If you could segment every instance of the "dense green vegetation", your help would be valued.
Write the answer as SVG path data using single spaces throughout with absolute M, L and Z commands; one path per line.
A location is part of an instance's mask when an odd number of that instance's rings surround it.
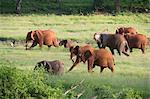
M 37 62 L 43 60 L 53 60 L 57 59 L 63 61 L 65 65 L 65 72 L 69 69 L 73 62 L 69 58 L 69 50 L 62 47 L 56 48 L 52 47 L 50 50 L 44 45 L 41 51 L 38 46 L 30 51 L 26 51 L 24 46 L 24 42 L 19 42 L 15 48 L 10 47 L 9 41 L 7 42 L 0 42 L 0 92 L 0 98 L 18 98 L 23 97 L 27 98 L 32 97 L 36 97 L 41 98 L 45 97 L 52 98 L 60 98 L 69 99 L 82 92 L 84 94 L 79 98 L 83 99 L 95 96 L 97 96 L 97 99 L 107 97 L 107 99 L 139 99 L 141 98 L 146 99 L 150 97 L 150 88 L 149 84 L 150 80 L 150 64 L 150 48 L 147 46 L 146 54 L 142 54 L 140 50 L 136 49 L 131 53 L 129 57 L 123 56 L 119 56 L 116 52 L 115 59 L 116 65 L 115 69 L 115 73 L 111 73 L 110 69 L 104 69 L 104 71 L 101 75 L 99 67 L 95 67 L 94 73 L 90 74 L 87 71 L 87 65 L 82 63 L 78 66 L 73 69 L 70 73 L 66 73 L 61 76 L 51 75 L 46 73 L 34 71 L 32 70 Z M 24 40 L 28 31 L 39 29 L 51 29 L 56 31 L 58 38 L 63 39 L 72 39 L 78 41 L 80 46 L 86 43 L 91 43 L 93 47 L 98 48 L 93 38 L 93 34 L 96 32 L 101 32 L 105 29 L 108 29 L 109 32 L 114 33 L 116 28 L 122 26 L 132 26 L 136 28 L 138 32 L 146 35 L 150 38 L 149 29 L 150 25 L 147 23 L 150 21 L 149 14 L 133 14 L 128 13 L 123 16 L 121 15 L 116 16 L 106 15 L 91 15 L 87 16 L 71 15 L 68 16 L 64 15 L 60 16 L 54 15 L 39 15 L 35 14 L 27 15 L 0 15 L 0 37 L 9 38 L 13 38 L 19 40 Z M 84 79 L 83 83 L 78 87 L 66 95 L 63 94 L 73 86 L 77 85 L 77 84 Z
M 90 14 L 95 12 L 96 11 L 114 13 L 115 7 L 114 2 L 115 0 L 59 0 L 62 2 L 60 3 L 55 1 L 60 1 L 58 0 L 22 0 L 21 7 L 21 12 L 24 13 L 44 13 L 64 14 Z M 148 0 L 121 0 L 120 6 L 121 12 L 129 12 L 127 11 L 136 12 L 149 12 L 150 10 L 150 1 Z M 15 13 L 16 3 L 17 0 L 1 0 L 0 6 L 1 8 L 0 12 L 4 14 L 9 13 Z M 95 1 L 95 3 L 93 2 Z

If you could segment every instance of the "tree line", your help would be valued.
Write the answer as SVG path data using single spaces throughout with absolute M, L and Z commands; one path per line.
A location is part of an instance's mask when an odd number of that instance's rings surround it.
M 66 11 L 66 12 L 70 10 L 79 10 L 81 11 L 77 11 L 77 13 L 80 12 L 90 12 L 94 11 L 101 12 L 113 12 L 118 13 L 123 11 L 140 12 L 149 12 L 150 10 L 150 6 L 149 8 L 150 2 L 150 0 L 85 0 L 83 3 L 83 0 L 81 0 L 82 1 L 80 5 L 81 7 L 81 9 L 78 5 L 76 8 L 76 9 L 71 8 L 73 7 L 73 6 L 78 4 L 80 3 L 80 0 L 69 0 L 70 1 L 66 0 L 37 0 L 39 4 L 41 2 L 42 2 L 41 4 L 45 3 L 49 3 L 49 5 L 50 7 L 55 6 L 51 3 L 55 3 L 56 6 L 57 4 L 57 9 L 60 13 L 62 11 Z M 14 12 L 18 14 L 19 14 L 24 11 L 21 10 L 26 7 L 22 5 L 24 4 L 23 3 L 27 1 L 25 0 L 15 0 L 15 7 Z M 67 6 L 64 6 L 68 1 L 71 6 L 72 4 L 72 6 L 68 8 L 64 8 Z M 87 8 L 83 6 L 83 7 L 81 6 L 88 2 L 90 2 Z M 36 1 L 34 1 L 26 0 L 30 3 L 31 1 L 32 3 L 35 2 L 36 4 Z M 43 6 L 41 9 L 45 9 Z M 10 0 L 6 1 L 6 2 L 10 2 L 8 1 Z M 73 11 L 69 11 L 71 12 Z

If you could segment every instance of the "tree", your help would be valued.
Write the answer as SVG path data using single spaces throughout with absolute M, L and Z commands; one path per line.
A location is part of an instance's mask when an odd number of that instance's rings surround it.
M 17 0 L 16 5 L 16 13 L 19 14 L 21 13 L 21 4 L 22 0 Z
M 93 3 L 93 9 L 97 11 L 102 8 L 103 0 L 94 0 Z
M 118 13 L 120 12 L 120 6 L 121 0 L 115 0 L 115 12 Z

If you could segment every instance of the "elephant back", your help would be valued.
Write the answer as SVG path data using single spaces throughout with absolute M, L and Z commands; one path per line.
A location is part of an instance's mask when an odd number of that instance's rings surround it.
M 103 67 L 114 67 L 115 64 L 114 59 L 112 53 L 107 50 L 107 49 L 102 48 L 98 50 L 95 50 L 95 63 L 96 61 L 95 65 L 96 64 Z
M 123 34 L 121 35 L 130 34 L 137 34 L 137 30 L 135 28 L 131 27 L 121 27 L 116 30 L 116 34 Z
M 141 44 L 146 46 L 146 44 L 147 46 L 149 42 L 147 37 L 146 36 L 142 34 L 137 34 L 133 35 L 127 34 L 129 35 L 125 35 L 125 37 L 127 40 L 130 46 L 133 46 L 138 47 L 139 46 L 140 48 Z
M 43 41 L 45 45 L 54 45 L 58 45 L 58 44 L 57 37 L 55 32 L 51 30 L 47 30 L 43 31 L 44 36 L 43 34 L 44 37 L 42 38 L 44 38 Z M 56 43 L 57 43 L 57 44 L 56 44 Z
M 52 73 L 55 74 L 63 74 L 64 72 L 64 63 L 58 60 L 53 60 L 55 61 L 47 61 L 52 65 L 50 65 L 52 69 Z

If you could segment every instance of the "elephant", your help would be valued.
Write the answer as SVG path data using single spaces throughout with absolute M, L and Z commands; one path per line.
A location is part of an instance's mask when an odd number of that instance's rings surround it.
M 135 28 L 131 27 L 121 27 L 116 30 L 116 34 L 122 34 L 122 35 L 130 33 L 131 34 L 137 34 L 137 30 Z
M 100 72 L 102 73 L 103 69 L 108 67 L 113 73 L 114 71 L 114 67 L 115 65 L 113 55 L 107 50 L 103 48 L 97 50 L 93 48 L 93 47 L 89 45 L 86 45 L 82 47 L 77 46 L 74 48 L 72 50 L 71 55 L 72 53 L 77 56 L 76 60 L 68 71 L 68 72 L 70 71 L 77 65 L 81 62 L 85 63 L 87 60 L 88 66 L 88 71 L 89 73 L 93 72 L 92 70 L 96 65 L 100 67 L 101 68 Z
M 27 33 L 26 40 L 26 51 L 28 49 L 32 49 L 34 47 L 38 44 L 39 44 L 39 47 L 42 48 L 42 45 L 46 45 L 50 48 L 53 44 L 53 46 L 58 47 L 59 45 L 59 43 L 56 36 L 56 33 L 51 30 L 34 30 L 36 31 L 31 31 Z M 32 44 L 30 48 L 27 48 L 29 40 L 30 41 L 32 41 Z
M 144 55 L 145 51 L 145 47 L 149 44 L 149 40 L 148 39 L 145 35 L 141 34 L 136 34 L 132 35 L 130 34 L 126 34 L 125 37 L 129 45 L 130 51 L 131 52 L 133 52 L 133 48 L 141 49 L 141 50 Z
M 35 67 L 34 70 L 35 70 L 42 67 L 43 69 L 44 67 L 44 70 L 52 74 L 63 74 L 64 72 L 64 63 L 58 60 L 50 61 L 43 60 L 43 61 L 38 62 Z
M 69 49 L 74 46 L 74 42 L 70 40 L 62 40 L 59 42 L 59 46 L 65 45 L 64 46 L 64 48 L 69 48 Z
M 99 48 L 102 48 L 109 47 L 109 48 L 114 56 L 114 49 L 118 49 L 117 50 L 120 56 L 121 54 L 122 53 L 127 56 L 129 56 L 129 53 L 128 55 L 127 51 L 129 48 L 128 44 L 124 36 L 120 34 L 103 34 L 95 33 L 94 35 L 94 39 L 97 43 Z
M 70 58 L 72 61 L 73 62 L 74 62 L 73 58 L 75 55 L 77 59 L 78 52 L 77 52 L 79 48 L 78 44 L 76 47 L 71 47 L 70 50 Z M 93 51 L 94 50 L 93 46 L 92 48 L 90 44 L 86 44 L 85 46 L 81 47 L 80 46 L 81 53 L 83 53 L 87 50 Z

